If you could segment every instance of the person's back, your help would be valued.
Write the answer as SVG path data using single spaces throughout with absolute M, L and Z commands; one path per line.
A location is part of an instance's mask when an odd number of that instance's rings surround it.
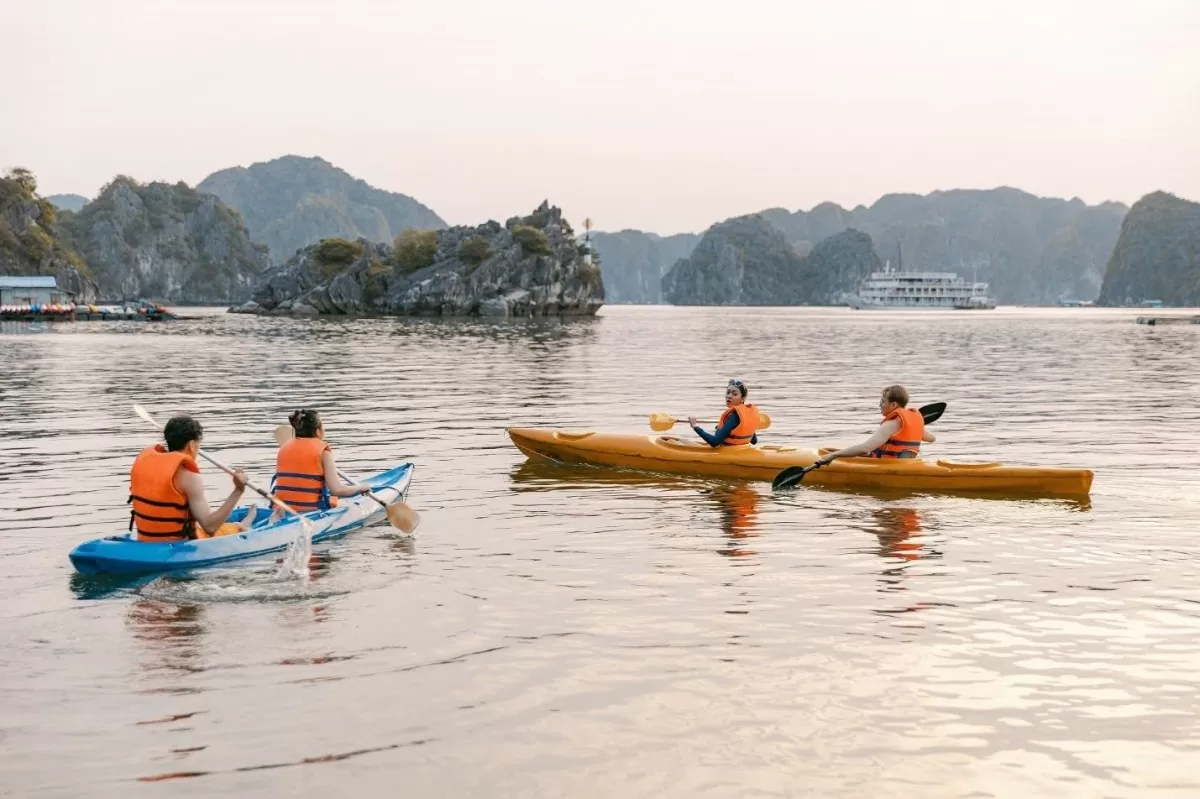
M 200 474 L 196 460 L 185 452 L 169 450 L 161 444 L 155 444 L 142 450 L 135 459 L 130 471 L 130 494 L 128 502 L 131 506 L 130 531 L 136 530 L 137 540 L 162 542 L 186 540 L 195 537 L 195 523 L 191 513 L 187 496 L 177 485 L 176 474 L 181 469 Z
M 314 437 L 295 437 L 281 444 L 277 453 L 276 471 L 274 481 L 274 492 L 277 497 L 301 513 L 325 509 L 336 506 L 336 498 L 331 495 L 326 484 L 322 456 L 330 447 L 323 439 Z
M 277 452 L 276 472 L 272 482 L 272 491 L 277 497 L 301 514 L 336 507 L 338 498 L 367 493 L 370 489 L 365 484 L 345 485 L 340 479 L 331 447 L 324 441 L 324 427 L 316 410 L 299 410 L 290 415 L 289 420 L 294 437 L 282 443 Z M 256 524 L 257 508 L 253 508 L 248 516 L 249 523 Z M 272 521 L 282 516 L 277 507 L 269 517 Z
M 209 509 L 202 479 L 196 458 L 203 432 L 199 423 L 187 416 L 177 416 L 170 419 L 162 431 L 167 445 L 157 444 L 142 449 L 131 467 L 129 501 L 131 508 L 130 531 L 136 530 L 136 540 L 146 542 L 172 542 L 204 537 L 234 531 L 238 525 L 224 525 L 244 490 L 246 477 L 239 471 L 234 474 L 234 490 L 216 512 Z

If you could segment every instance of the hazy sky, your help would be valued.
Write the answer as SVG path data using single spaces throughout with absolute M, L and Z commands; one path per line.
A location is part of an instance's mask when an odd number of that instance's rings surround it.
M 212 171 L 293 153 L 320 156 L 379 187 L 415 196 L 453 224 L 508 218 L 550 198 L 576 223 L 590 215 L 601 230 L 635 227 L 661 232 L 698 231 L 723 218 L 773 206 L 806 209 L 821 201 L 868 205 L 884 193 L 1011 185 L 1042 195 L 1131 202 L 1157 188 L 1200 201 L 1200 0 L 911 0 L 780 2 L 681 0 L 328 0 L 0 0 L 0 168 L 23 165 L 36 172 L 43 192 L 92 195 L 116 173 L 195 184 Z

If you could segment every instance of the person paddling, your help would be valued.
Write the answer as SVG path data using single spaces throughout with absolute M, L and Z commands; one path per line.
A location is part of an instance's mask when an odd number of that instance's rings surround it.
M 133 463 L 130 475 L 131 532 L 136 528 L 138 542 L 172 542 L 227 534 L 242 529 L 240 525 L 226 522 L 245 490 L 247 477 L 242 471 L 235 471 L 232 478 L 235 488 L 216 511 L 210 510 L 198 464 L 196 460 L 203 434 L 202 426 L 189 416 L 181 415 L 170 419 L 162 430 L 166 445 L 156 444 L 142 450 Z
M 337 507 L 337 497 L 348 497 L 367 493 L 372 489 L 366 484 L 346 485 L 341 481 L 332 449 L 324 440 L 324 428 L 317 411 L 306 409 L 293 412 L 288 420 L 295 436 L 279 446 L 277 453 L 276 473 L 272 481 L 272 493 L 300 513 L 304 513 Z M 259 509 L 255 506 L 251 511 L 250 523 L 254 524 Z M 277 508 L 270 518 L 272 522 L 281 517 L 282 513 Z
M 890 385 L 882 391 L 879 406 L 880 411 L 884 418 L 877 431 L 870 437 L 859 444 L 842 449 L 819 458 L 815 463 L 824 466 L 839 458 L 857 456 L 906 459 L 919 457 L 921 442 L 934 443 L 937 437 L 927 431 L 921 411 L 906 407 L 909 399 L 907 390 L 901 385 Z
M 696 417 L 690 417 L 688 421 L 695 432 L 712 447 L 737 445 L 756 444 L 758 440 L 756 434 L 759 424 L 759 413 L 756 407 L 744 401 L 749 391 L 742 381 L 735 379 L 730 379 L 725 392 L 726 409 L 719 420 L 716 430 L 711 434 L 699 427 Z

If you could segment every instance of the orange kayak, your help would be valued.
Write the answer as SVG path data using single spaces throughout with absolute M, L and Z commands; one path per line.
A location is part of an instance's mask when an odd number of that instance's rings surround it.
M 529 458 L 652 471 L 728 477 L 771 482 L 780 471 L 791 466 L 808 466 L 832 448 L 813 449 L 779 445 L 750 445 L 713 448 L 702 442 L 682 440 L 673 436 L 568 431 L 539 428 L 507 428 L 507 432 L 515 446 Z M 1078 468 L 1009 465 L 997 462 L 973 463 L 918 459 L 878 459 L 857 457 L 840 459 L 805 476 L 804 485 L 844 488 L 939 492 L 983 493 L 1014 496 L 1085 497 L 1089 495 L 1094 472 Z

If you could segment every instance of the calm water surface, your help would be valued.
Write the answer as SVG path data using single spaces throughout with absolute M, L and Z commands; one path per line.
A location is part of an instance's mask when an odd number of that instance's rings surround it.
M 0 793 L 27 796 L 465 796 L 1194 797 L 1200 795 L 1200 433 L 1199 326 L 1135 326 L 1133 311 L 1004 309 L 982 314 L 866 314 L 837 309 L 607 308 L 594 320 L 500 322 L 424 320 L 297 321 L 203 312 L 179 324 L 100 323 L 0 329 L 0 760 Z M 360 476 L 409 458 L 418 465 L 410 501 L 424 516 L 414 541 L 379 525 L 315 549 L 307 581 L 277 578 L 274 558 L 125 586 L 75 577 L 66 554 L 78 542 L 125 529 L 128 466 L 138 449 L 156 438 L 130 410 L 137 401 L 160 417 L 187 410 L 206 425 L 205 448 L 267 481 L 273 468 L 272 429 L 296 406 L 320 407 L 343 469 Z M 775 497 L 767 485 L 527 464 L 503 433 L 510 424 L 644 432 L 647 412 L 717 414 L 727 378 L 740 377 L 775 422 L 764 441 L 845 446 L 874 429 L 879 387 L 904 381 L 917 403 L 948 401 L 931 453 L 958 459 L 1092 467 L 1097 472 L 1091 502 L 985 500 L 950 496 L 871 496 L 809 488 Z M 214 503 L 229 491 L 225 477 L 205 475 Z

